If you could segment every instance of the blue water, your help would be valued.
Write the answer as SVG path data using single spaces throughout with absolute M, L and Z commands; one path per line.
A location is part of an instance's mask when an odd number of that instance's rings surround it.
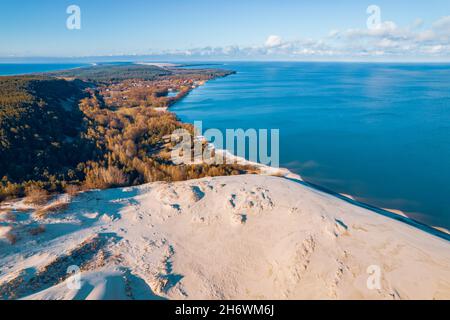
M 210 82 L 194 91 L 184 99 L 175 105 L 173 109 L 182 120 L 189 121 L 202 120 L 204 128 L 218 128 L 222 130 L 229 128 L 280 128 L 280 164 L 299 174 L 306 180 L 337 192 L 353 195 L 359 200 L 378 207 L 402 210 L 414 219 L 428 224 L 450 228 L 450 65 L 426 64 L 299 63 L 237 63 L 225 63 L 224 68 L 235 70 L 237 74 Z
M 167 97 L 175 97 L 180 93 L 177 91 L 169 91 L 167 95 Z
M 34 73 L 46 72 L 62 70 L 70 69 L 80 67 L 86 64 L 62 63 L 46 63 L 38 64 L 26 63 L 22 64 L 10 63 L 0 63 L 0 76 L 13 75 L 20 75 Z

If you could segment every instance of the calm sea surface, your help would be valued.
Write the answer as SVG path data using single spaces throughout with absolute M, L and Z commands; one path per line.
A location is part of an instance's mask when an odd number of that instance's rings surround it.
M 76 68 L 84 65 L 83 64 L 63 63 L 58 63 L 60 64 L 55 63 L 51 64 L 47 63 L 37 64 L 33 64 L 29 63 L 25 64 L 5 63 L 0 63 L 0 75 L 17 75 L 33 73 L 54 71 L 61 70 Z
M 209 82 L 204 86 L 195 90 L 183 100 L 176 104 L 173 109 L 182 120 L 189 121 L 202 120 L 204 129 L 217 128 L 224 130 L 228 128 L 280 128 L 280 164 L 299 174 L 306 180 L 337 192 L 351 195 L 362 201 L 379 207 L 403 210 L 411 217 L 428 224 L 450 228 L 450 65 L 428 64 L 299 63 L 256 63 L 227 63 L 220 67 L 238 71 L 235 75 Z

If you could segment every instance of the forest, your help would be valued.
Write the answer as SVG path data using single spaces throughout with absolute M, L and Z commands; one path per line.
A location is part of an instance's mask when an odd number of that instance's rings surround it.
M 181 123 L 173 113 L 166 111 L 168 107 L 204 81 L 228 75 L 228 71 L 211 69 L 205 70 L 167 69 L 151 66 L 129 65 L 107 65 L 90 67 L 39 75 L 0 77 L 0 200 L 21 197 L 34 194 L 49 194 L 58 192 L 127 186 L 156 181 L 178 181 L 209 176 L 231 175 L 254 172 L 253 168 L 233 164 L 215 165 L 200 164 L 190 165 L 175 165 L 170 161 L 171 141 L 167 138 L 175 129 L 184 128 L 193 133 L 192 125 Z M 168 97 L 168 91 L 178 92 L 175 97 Z

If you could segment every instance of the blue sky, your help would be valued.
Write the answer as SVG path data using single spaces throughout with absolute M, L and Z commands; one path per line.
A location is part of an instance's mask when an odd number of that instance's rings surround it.
M 411 1 L 401 0 L 390 1 L 378 0 L 303 1 L 299 0 L 229 0 L 225 1 L 205 0 L 130 0 L 126 1 L 104 0 L 2 0 L 0 6 L 0 57 L 17 56 L 46 56 L 57 57 L 137 54 L 156 54 L 180 57 L 263 59 L 362 59 L 381 58 L 398 60 L 415 58 L 424 59 L 448 60 L 450 55 L 450 0 Z M 67 7 L 74 4 L 81 8 L 81 30 L 70 30 L 66 29 Z M 376 4 L 381 10 L 381 23 L 377 31 L 368 31 L 366 23 L 369 16 L 366 12 L 367 6 Z

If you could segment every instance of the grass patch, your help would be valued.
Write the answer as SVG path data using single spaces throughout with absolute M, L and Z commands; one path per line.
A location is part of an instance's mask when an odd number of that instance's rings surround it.
M 35 217 L 39 219 L 44 219 L 48 217 L 49 215 L 66 210 L 69 206 L 69 202 L 64 200 L 59 200 L 54 202 L 35 211 Z
M 32 186 L 26 189 L 26 196 L 25 203 L 30 204 L 39 205 L 43 205 L 48 201 L 49 197 L 49 193 L 45 190 L 39 187 L 35 186 Z
M 38 225 L 40 226 L 34 227 L 28 230 L 29 234 L 33 236 L 36 236 L 45 232 L 46 230 L 45 226 L 43 225 Z
M 77 194 L 81 192 L 81 188 L 77 185 L 69 185 L 65 188 L 65 192 L 70 196 L 73 197 L 77 195 Z

